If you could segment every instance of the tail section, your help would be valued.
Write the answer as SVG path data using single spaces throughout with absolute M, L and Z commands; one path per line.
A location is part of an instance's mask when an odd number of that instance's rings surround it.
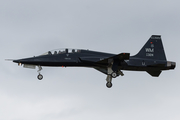
M 139 53 L 134 56 L 135 57 L 149 59 L 162 60 L 166 60 L 166 58 L 162 42 L 161 37 L 160 35 L 152 35 L 143 47 L 139 52 Z

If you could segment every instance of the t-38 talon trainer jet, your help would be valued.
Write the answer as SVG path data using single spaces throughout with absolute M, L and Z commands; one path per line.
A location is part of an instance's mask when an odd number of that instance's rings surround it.
M 123 76 L 124 75 L 122 71 L 120 70 L 141 71 L 145 71 L 151 75 L 151 76 L 158 77 L 163 70 L 167 70 L 174 69 L 177 63 L 168 61 L 167 62 L 163 46 L 160 35 L 152 35 L 145 45 L 144 46 L 139 52 L 139 53 L 133 56 L 130 56 L 130 53 L 126 53 L 114 54 L 99 52 L 87 50 L 79 49 L 72 49 L 56 50 L 50 51 L 42 55 L 23 59 L 14 60 L 12 61 L 19 64 L 17 65 L 22 65 L 26 68 L 36 68 L 36 66 L 40 69 L 38 70 L 39 74 L 37 77 L 41 81 L 43 77 L 40 73 L 42 69 L 41 65 L 42 66 L 61 67 L 59 66 L 70 67 L 88 67 L 93 68 L 107 75 L 106 81 L 107 81 L 106 87 L 111 88 L 112 86 L 112 78 L 115 78 L 119 76 L 119 75 Z

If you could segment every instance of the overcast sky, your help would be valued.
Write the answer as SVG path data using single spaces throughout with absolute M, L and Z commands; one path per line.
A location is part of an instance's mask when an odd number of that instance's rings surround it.
M 54 0 L 0 0 L 0 7 L 0 72 L 0 120 L 86 120 L 176 120 L 180 120 L 180 79 L 179 74 L 180 70 L 178 66 L 180 59 L 179 52 L 180 40 L 180 13 L 179 0 L 153 0 L 149 1 L 145 0 L 108 0 L 68 0 L 64 1 Z M 27 69 L 21 67 L 14 63 L 3 60 L 6 59 L 17 59 L 26 57 L 30 57 L 42 54 L 50 50 L 60 48 L 79 48 L 118 54 L 122 52 L 130 52 L 132 56 L 137 53 L 149 38 L 153 34 L 158 35 L 162 35 L 162 37 L 167 59 L 171 61 L 175 61 L 177 65 L 176 69 L 171 71 L 165 71 L 157 78 L 152 77 L 145 72 L 141 72 L 123 71 L 125 76 L 113 79 L 113 87 L 109 90 L 105 85 L 107 76 L 93 69 L 87 68 L 59 68 L 43 67 L 42 73 L 44 77 L 42 81 L 37 80 L 37 70 Z

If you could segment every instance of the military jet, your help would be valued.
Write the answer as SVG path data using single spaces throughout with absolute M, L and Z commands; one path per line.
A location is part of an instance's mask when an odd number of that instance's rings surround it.
M 115 78 L 119 76 L 119 75 L 123 76 L 124 75 L 122 71 L 122 70 L 137 71 L 145 71 L 154 77 L 158 77 L 161 73 L 163 70 L 167 70 L 174 69 L 176 65 L 176 63 L 175 62 L 167 61 L 166 58 L 162 42 L 161 37 L 160 35 L 152 35 L 146 43 L 142 48 L 136 55 L 130 57 L 130 53 L 126 53 L 114 54 L 107 53 L 94 51 L 81 49 L 59 49 L 51 51 L 49 51 L 41 55 L 23 59 L 14 60 L 12 61 L 19 64 L 17 65 L 23 65 L 23 67 L 27 68 L 31 68 L 35 69 L 37 65 L 39 74 L 37 77 L 40 80 L 44 79 L 43 78 L 42 74 L 40 74 L 41 69 L 42 71 L 42 66 L 55 67 L 88 67 L 93 68 L 107 75 L 106 82 L 107 80 L 106 86 L 109 88 L 113 87 L 112 86 L 112 78 Z

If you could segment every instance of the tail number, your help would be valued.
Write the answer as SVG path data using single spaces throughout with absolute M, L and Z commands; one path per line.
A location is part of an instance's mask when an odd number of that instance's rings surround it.
M 153 57 L 155 55 L 151 53 L 146 53 L 146 56 Z
M 146 52 L 154 52 L 154 48 L 145 48 Z
M 153 57 L 154 56 L 153 52 L 154 54 L 154 48 L 145 48 L 146 52 L 146 56 Z M 148 52 L 148 53 L 147 54 L 147 52 Z

